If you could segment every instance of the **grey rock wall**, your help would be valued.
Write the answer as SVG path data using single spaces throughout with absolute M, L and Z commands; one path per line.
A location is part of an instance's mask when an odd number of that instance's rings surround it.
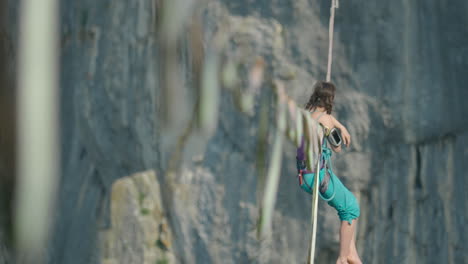
M 98 231 L 110 228 L 109 209 L 110 186 L 115 180 L 135 172 L 157 167 L 156 161 L 159 157 L 155 116 L 155 86 L 153 61 L 154 51 L 154 42 L 151 32 L 153 4 L 149 1 L 126 1 L 122 2 L 84 1 L 77 2 L 61 1 L 62 31 L 61 67 L 62 107 L 62 184 L 59 191 L 60 201 L 56 217 L 55 232 L 50 253 L 50 263 L 96 263 L 99 258 L 97 237 Z
M 336 18 L 334 59 L 332 79 L 338 86 L 336 115 L 350 130 L 353 140 L 351 148 L 334 158 L 335 171 L 360 200 L 362 215 L 358 223 L 358 249 L 365 263 L 468 263 L 467 232 L 463 230 L 468 220 L 467 185 L 468 137 L 466 73 L 468 57 L 468 1 L 453 1 L 449 4 L 434 0 L 406 1 L 399 0 L 370 2 L 341 1 Z M 157 113 L 160 108 L 155 64 L 158 59 L 152 26 L 155 21 L 155 3 L 149 0 L 105 1 L 75 1 L 61 0 L 61 8 L 62 176 L 52 245 L 49 249 L 49 263 L 98 263 L 103 253 L 99 249 L 98 234 L 112 229 L 109 197 L 112 183 L 119 178 L 154 167 L 160 183 L 169 158 L 168 147 Z M 173 208 L 166 208 L 174 235 L 172 251 L 178 263 L 299 263 L 305 261 L 310 230 L 310 197 L 298 188 L 295 177 L 294 146 L 288 145 L 284 153 L 282 175 L 271 237 L 261 243 L 256 239 L 257 204 L 255 154 L 258 112 L 252 116 L 241 115 L 234 106 L 231 95 L 223 91 L 221 99 L 220 120 L 217 131 L 204 148 L 198 148 L 199 138 L 193 136 L 178 175 Z M 266 57 L 269 75 L 285 82 L 288 95 L 305 104 L 314 81 L 325 77 L 328 36 L 329 1 L 263 1 L 210 1 L 203 2 L 206 36 L 221 27 L 230 37 L 229 55 L 246 61 L 258 55 Z M 317 263 L 334 263 L 338 251 L 338 220 L 332 208 L 320 203 Z M 260 96 L 269 97 L 268 86 L 264 88 Z

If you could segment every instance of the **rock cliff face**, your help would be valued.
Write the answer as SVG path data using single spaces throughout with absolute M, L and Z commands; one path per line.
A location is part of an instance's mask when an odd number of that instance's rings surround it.
M 155 173 L 152 171 L 147 171 L 117 180 L 112 186 L 111 195 L 111 207 L 110 218 L 111 228 L 102 231 L 100 235 L 100 246 L 101 263 L 109 264 L 126 263 L 140 263 L 144 264 L 165 263 L 174 263 L 174 258 L 168 250 L 171 246 L 172 242 L 172 237 L 162 205 L 161 192 Z
M 357 241 L 364 263 L 468 263 L 467 233 L 463 227 L 468 223 L 467 167 L 468 155 L 467 83 L 468 51 L 468 2 L 462 0 L 444 4 L 437 0 L 398 1 L 342 1 L 337 12 L 332 80 L 337 84 L 336 114 L 351 131 L 352 147 L 333 157 L 336 173 L 357 196 L 361 205 Z M 144 170 L 155 169 L 160 183 L 169 158 L 161 123 L 156 113 L 160 110 L 160 88 L 155 76 L 157 56 L 153 27 L 157 5 L 151 0 L 77 1 L 61 0 L 62 43 L 61 58 L 62 140 L 63 158 L 60 200 L 49 258 L 49 263 L 98 263 L 110 257 L 115 264 L 121 259 L 102 249 L 103 241 L 98 242 L 99 233 L 114 234 L 110 243 L 121 244 L 127 234 L 122 227 L 116 231 L 112 211 L 111 186 L 119 178 Z M 236 110 L 230 94 L 222 92 L 218 130 L 203 149 L 187 150 L 186 159 L 180 165 L 172 208 L 163 208 L 168 214 L 175 240 L 168 250 L 177 263 L 302 263 L 306 258 L 310 227 L 310 197 L 299 189 L 295 180 L 294 147 L 289 144 L 285 151 L 282 174 L 271 238 L 261 243 L 255 238 L 257 221 L 255 147 L 259 113 L 247 117 Z M 329 1 L 305 0 L 244 1 L 210 0 L 203 3 L 206 35 L 219 27 L 230 36 L 232 56 L 263 56 L 267 61 L 269 75 L 284 81 L 289 95 L 302 104 L 310 95 L 312 82 L 325 77 L 328 36 Z M 334 263 L 338 249 L 338 220 L 333 210 L 321 202 L 319 210 L 318 263 Z M 197 139 L 192 137 L 188 146 L 196 146 Z M 269 96 L 268 87 L 264 87 L 263 96 Z M 138 196 L 121 202 L 138 201 Z M 9 1 L 13 11 L 17 1 Z

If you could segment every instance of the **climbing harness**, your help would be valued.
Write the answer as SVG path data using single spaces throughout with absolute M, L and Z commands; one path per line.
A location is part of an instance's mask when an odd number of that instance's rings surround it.
M 311 171 L 307 170 L 306 165 L 306 161 L 298 158 L 297 159 L 298 176 L 297 176 L 299 184 L 302 189 L 310 194 L 314 193 L 313 192 L 313 188 L 307 182 L 304 178 L 307 177 L 315 177 L 319 174 L 319 180 L 322 173 L 324 174 L 319 186 L 319 196 L 326 202 L 330 201 L 334 198 L 335 194 L 334 192 L 328 199 L 323 195 L 326 191 L 328 189 L 329 183 L 333 184 L 333 170 L 331 161 L 331 157 L 332 153 L 330 148 L 327 147 L 327 141 L 324 140 L 322 144 L 322 154 L 319 162 L 320 166 L 319 167 L 320 169 L 318 174 L 316 169 L 316 171 Z M 335 190 L 335 188 L 332 189 Z
M 334 198 L 334 193 L 331 198 L 325 198 L 322 194 L 327 190 L 330 179 L 333 180 L 331 176 L 333 172 L 331 161 L 332 152 L 327 146 L 327 141 L 323 139 L 321 146 L 321 153 L 320 157 L 318 161 L 320 170 L 311 171 L 307 169 L 307 163 L 305 158 L 304 145 L 304 141 L 302 138 L 301 144 L 297 151 L 296 162 L 298 173 L 298 179 L 300 187 L 310 194 L 313 194 L 312 186 L 310 186 L 304 178 L 305 175 L 309 175 L 311 177 L 315 177 L 318 171 L 319 178 L 322 171 L 323 171 L 325 175 L 321 181 L 319 188 L 319 194 L 322 199 L 328 202 Z M 335 127 L 331 130 L 327 127 L 322 124 L 319 125 L 325 130 L 324 136 L 328 139 L 329 142 L 332 141 L 334 146 L 339 146 L 341 143 L 341 137 L 339 138 L 339 142 L 337 142 L 337 139 L 330 139 L 330 137 L 333 137 L 333 133 L 337 133 Z M 317 122 L 325 113 L 324 111 L 315 118 Z M 318 111 L 312 111 L 311 114 L 313 113 Z M 325 131 L 329 131 L 328 133 Z

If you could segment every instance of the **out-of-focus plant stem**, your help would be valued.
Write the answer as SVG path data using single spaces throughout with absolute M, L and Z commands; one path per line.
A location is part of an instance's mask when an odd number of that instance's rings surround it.
M 199 113 L 198 120 L 199 118 L 199 126 L 203 133 L 209 136 L 213 134 L 217 126 L 218 119 L 219 105 L 219 85 L 218 74 L 219 76 L 218 67 L 218 61 L 219 59 L 214 47 L 206 52 L 206 57 L 204 61 L 203 68 L 200 90 L 199 100 L 200 100 L 198 113 Z
M 242 82 L 234 80 L 241 78 L 238 74 L 236 66 L 238 67 L 241 65 L 237 65 L 230 62 L 226 63 L 226 67 L 223 73 L 224 88 L 225 87 L 233 90 L 234 100 L 235 104 L 240 111 L 247 114 L 252 115 L 254 114 L 255 98 L 256 94 L 258 93 L 264 81 L 265 62 L 262 57 L 257 57 L 253 66 L 250 68 L 248 77 L 247 89 L 239 85 Z M 237 84 L 237 87 L 233 86 Z
M 160 113 L 161 119 L 163 122 L 163 128 L 172 132 L 183 125 L 185 113 L 180 106 L 187 104 L 185 96 L 183 79 L 184 73 L 181 68 L 178 53 L 180 46 L 180 39 L 187 22 L 192 16 L 194 0 L 154 0 L 158 3 L 155 5 L 159 8 L 158 12 L 160 19 L 155 22 L 160 23 L 155 25 L 158 29 L 158 33 L 157 37 L 159 45 L 159 85 L 162 94 L 160 102 L 162 106 Z
M 263 97 L 261 100 L 260 117 L 258 133 L 257 147 L 256 154 L 256 166 L 258 175 L 257 188 L 256 193 L 257 191 L 257 201 L 261 200 L 259 198 L 263 192 L 263 187 L 265 184 L 266 169 L 266 165 L 265 158 L 268 151 L 268 133 L 269 117 L 268 115 L 269 101 L 268 97 Z
M 294 142 L 298 148 L 299 147 L 300 147 L 302 141 L 303 135 L 303 121 L 301 111 L 301 109 L 297 108 L 296 109 L 296 134 L 295 132 L 296 137 Z
M 160 27 L 161 37 L 165 39 L 169 43 L 175 43 L 182 33 L 187 21 L 191 18 L 191 13 L 193 10 L 193 5 L 195 4 L 195 0 L 157 0 L 163 2 L 162 6 L 161 15 L 161 21 Z
M 58 85 L 58 54 L 60 54 L 58 42 L 58 4 L 56 0 L 23 0 L 21 4 L 20 25 L 18 83 L 18 158 L 18 182 L 16 192 L 15 235 L 19 263 L 42 263 L 41 251 L 47 248 L 48 233 L 53 212 L 59 168 Z
M 277 121 L 276 119 L 277 130 L 275 136 L 270 164 L 268 172 L 268 178 L 266 183 L 264 197 L 261 210 L 262 214 L 260 217 L 261 220 L 260 225 L 260 237 L 265 236 L 271 229 L 272 220 L 278 187 L 281 168 L 282 151 L 284 136 L 283 134 L 286 128 L 286 97 L 283 86 L 276 82 L 277 108 Z

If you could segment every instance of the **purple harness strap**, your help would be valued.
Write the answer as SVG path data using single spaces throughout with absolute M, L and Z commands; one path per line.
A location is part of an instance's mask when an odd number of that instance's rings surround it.
M 306 159 L 305 154 L 304 137 L 302 137 L 301 142 L 301 144 L 299 148 L 297 148 L 296 155 L 297 160 L 301 161 L 305 161 Z M 325 160 L 323 159 L 321 159 L 321 164 L 320 169 L 323 169 L 325 166 Z M 308 170 L 304 170 L 305 173 L 313 173 L 313 171 Z

